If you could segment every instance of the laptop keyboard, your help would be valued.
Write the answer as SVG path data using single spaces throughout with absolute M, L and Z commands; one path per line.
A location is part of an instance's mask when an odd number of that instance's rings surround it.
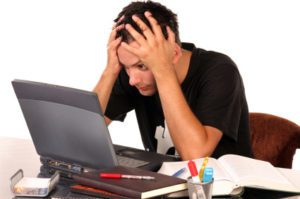
M 120 166 L 124 166 L 136 168 L 136 167 L 140 167 L 148 164 L 150 162 L 135 159 L 133 158 L 126 157 L 118 155 L 117 154 L 117 159 Z

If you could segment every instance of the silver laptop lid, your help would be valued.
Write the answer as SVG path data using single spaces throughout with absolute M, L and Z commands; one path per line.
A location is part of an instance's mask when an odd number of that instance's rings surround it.
M 37 152 L 42 157 L 50 158 L 56 160 L 97 169 L 103 169 L 117 165 L 117 160 L 110 136 L 100 106 L 96 93 L 71 88 L 42 83 L 23 80 L 13 80 L 12 84 L 20 105 Z

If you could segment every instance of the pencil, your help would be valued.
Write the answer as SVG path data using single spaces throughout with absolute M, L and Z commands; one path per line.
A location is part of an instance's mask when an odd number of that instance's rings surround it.
M 178 177 L 183 173 L 185 172 L 186 168 L 184 167 L 175 172 L 172 176 L 177 177 Z

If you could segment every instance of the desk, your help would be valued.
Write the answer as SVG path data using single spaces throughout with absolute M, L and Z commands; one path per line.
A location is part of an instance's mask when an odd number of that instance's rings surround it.
M 14 138 L 4 137 L 0 137 L 0 199 L 9 199 L 14 197 L 10 190 L 10 178 L 18 169 L 23 169 L 24 176 L 31 177 L 37 177 L 40 172 L 41 163 L 38 154 L 37 154 L 32 141 L 30 140 Z M 59 185 L 59 188 L 55 189 L 54 193 L 61 192 L 65 192 L 69 190 Z M 73 198 L 83 198 L 82 195 L 76 194 L 64 194 L 64 196 L 69 195 Z M 17 198 L 23 198 L 22 196 Z M 27 197 L 26 199 L 31 199 Z
M 13 194 L 11 194 L 9 181 L 11 176 L 19 169 L 22 168 L 24 172 L 24 176 L 35 177 L 39 173 L 40 165 L 39 157 L 36 153 L 34 146 L 31 140 L 12 138 L 0 137 L 0 198 L 6 199 L 13 198 Z
M 36 152 L 31 140 L 28 140 L 13 138 L 0 137 L 0 198 L 3 199 L 13 198 L 14 197 L 10 190 L 9 183 L 10 178 L 18 169 L 22 168 L 24 172 L 24 176 L 32 177 L 36 177 L 40 170 L 40 164 L 39 157 Z M 300 196 L 296 196 L 292 197 L 294 195 L 280 192 L 262 190 L 252 189 L 246 189 L 242 197 L 235 197 L 238 198 L 253 198 L 257 199 L 262 198 L 288 198 L 293 199 L 300 198 Z M 83 198 L 81 197 L 76 197 L 76 196 L 72 198 Z

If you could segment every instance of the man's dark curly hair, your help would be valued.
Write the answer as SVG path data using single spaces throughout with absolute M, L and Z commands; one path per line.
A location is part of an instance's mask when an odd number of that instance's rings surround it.
M 147 1 L 143 2 L 139 1 L 140 2 L 131 2 L 128 6 L 124 7 L 122 11 L 118 15 L 118 17 L 113 21 L 117 22 L 117 26 L 124 24 L 130 24 L 137 31 L 142 34 L 142 30 L 138 26 L 132 19 L 132 16 L 135 15 L 139 17 L 150 29 L 152 29 L 150 23 L 144 15 L 145 11 L 150 11 L 152 15 L 157 21 L 161 28 L 164 36 L 167 40 L 168 36 L 166 26 L 169 26 L 171 30 L 175 33 L 175 38 L 176 42 L 180 45 L 180 41 L 178 28 L 177 15 L 175 14 L 169 9 L 157 2 Z M 129 32 L 125 29 L 120 29 L 117 33 L 117 37 L 122 36 L 122 41 L 128 42 L 133 40 L 133 39 Z M 123 15 L 124 17 L 120 22 L 119 20 Z

